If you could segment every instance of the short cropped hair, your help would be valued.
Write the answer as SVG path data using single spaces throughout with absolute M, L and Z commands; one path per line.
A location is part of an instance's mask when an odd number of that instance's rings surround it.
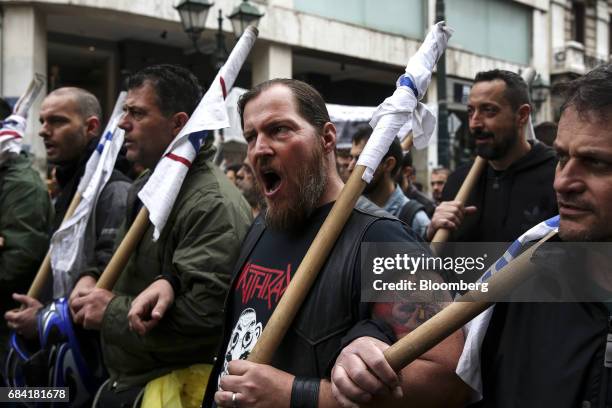
M 352 141 L 355 145 L 360 144 L 363 140 L 367 141 L 371 135 L 373 131 L 373 129 L 369 126 L 363 126 L 359 128 L 358 128 L 352 137 Z
M 401 144 L 398 138 L 396 136 L 392 142 L 387 153 L 384 156 L 382 160 L 384 160 L 388 157 L 395 157 L 395 165 L 391 172 L 391 177 L 395 177 L 399 170 L 403 159 L 403 154 Z M 371 127 L 365 126 L 358 129 L 354 134 L 352 138 L 353 143 L 358 144 L 364 141 L 368 141 L 373 131 Z
M 475 84 L 481 82 L 488 82 L 496 80 L 501 80 L 506 84 L 506 88 L 504 94 L 505 99 L 509 102 L 513 110 L 517 110 L 521 105 L 530 104 L 529 93 L 528 86 L 521 76 L 513 72 L 505 70 L 494 69 L 489 71 L 484 71 L 477 73 L 474 82 Z
M 444 174 L 448 177 L 450 175 L 450 171 L 448 168 L 444 167 L 437 167 L 432 170 L 431 174 Z
M 385 158 L 390 156 L 395 158 L 396 163 L 394 167 L 391 172 L 391 177 L 395 177 L 400 169 L 403 158 L 403 153 L 400 141 L 396 136 L 392 142 L 387 153 L 384 157 Z
M 54 90 L 47 96 L 66 97 L 73 98 L 76 103 L 76 108 L 79 114 L 85 119 L 92 116 L 97 116 L 101 121 L 102 111 L 101 106 L 95 95 L 84 89 L 76 87 L 62 87 Z
M 67 98 L 73 99 L 75 103 L 75 108 L 80 117 L 84 120 L 93 116 L 97 117 L 102 122 L 102 110 L 99 102 L 95 95 L 84 89 L 76 87 L 61 87 L 52 91 L 48 96 Z M 100 133 L 102 129 L 98 129 Z
M 240 115 L 241 123 L 241 127 L 245 127 L 243 117 L 245 107 L 247 103 L 254 99 L 264 91 L 275 85 L 283 85 L 290 89 L 297 104 L 299 115 L 321 133 L 324 127 L 327 122 L 331 122 L 324 100 L 320 93 L 307 83 L 295 79 L 277 78 L 260 83 L 242 95 L 238 101 L 238 111 Z
M 144 68 L 127 78 L 127 86 L 128 90 L 139 88 L 148 82 L 155 89 L 157 98 L 157 104 L 162 114 L 168 117 L 179 112 L 184 112 L 190 115 L 193 113 L 202 97 L 202 89 L 197 78 L 188 70 L 180 66 L 169 64 L 160 64 Z
M 407 151 L 403 156 L 403 157 L 400 164 L 401 168 L 410 167 L 414 166 L 413 165 L 413 161 L 412 156 L 410 151 Z
M 561 108 L 562 111 L 569 107 L 574 108 L 580 115 L 584 115 L 588 113 L 595 113 L 598 118 L 603 119 L 607 119 L 612 110 L 612 64 L 605 64 L 596 68 L 584 75 L 572 81 L 559 84 L 553 90 L 566 98 Z

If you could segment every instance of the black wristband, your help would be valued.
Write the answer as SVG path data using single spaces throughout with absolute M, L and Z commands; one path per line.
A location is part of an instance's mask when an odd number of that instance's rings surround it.
M 290 402 L 290 408 L 318 408 L 318 402 L 320 382 L 320 378 L 314 378 L 298 377 L 296 376 L 293 383 Z
M 179 294 L 180 288 L 180 281 L 177 276 L 171 275 L 158 275 L 152 280 L 155 281 L 162 279 L 166 280 L 172 287 L 173 290 L 175 295 Z

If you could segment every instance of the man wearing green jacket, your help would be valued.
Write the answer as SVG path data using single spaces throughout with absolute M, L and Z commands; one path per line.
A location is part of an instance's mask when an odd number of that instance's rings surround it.
M 31 166 L 31 159 L 27 154 L 8 153 L 0 162 L 0 303 L 0 317 L 4 316 L 4 312 L 17 306 L 10 296 L 15 292 L 23 293 L 27 290 L 46 253 L 49 237 L 49 228 L 52 217 L 52 208 L 48 194 L 39 174 Z M 0 362 L 6 350 L 9 330 L 5 322 L 0 323 Z
M 101 289 L 80 291 L 78 283 L 71 297 L 71 309 L 77 323 L 87 328 L 100 330 L 103 343 L 103 354 L 111 379 L 101 388 L 97 407 L 110 407 L 133 402 L 147 382 L 171 371 L 198 363 L 211 363 L 218 345 L 223 315 L 222 306 L 228 288 L 231 269 L 250 222 L 250 208 L 239 192 L 212 162 L 213 148 L 206 142 L 191 166 L 159 240 L 153 241 L 153 226 L 149 226 L 112 292 Z M 128 94 L 124 107 L 125 115 L 119 126 L 124 129 L 128 159 L 153 170 L 169 144 L 180 131 L 201 99 L 201 92 L 196 78 L 186 69 L 170 65 L 159 65 L 143 69 L 128 79 Z M 148 334 L 141 336 L 130 330 L 127 314 L 133 298 L 152 283 L 164 285 L 171 284 L 179 294 L 173 307 Z M 128 198 L 126 228 L 135 217 L 142 205 L 136 194 L 148 180 L 148 172 L 136 181 Z

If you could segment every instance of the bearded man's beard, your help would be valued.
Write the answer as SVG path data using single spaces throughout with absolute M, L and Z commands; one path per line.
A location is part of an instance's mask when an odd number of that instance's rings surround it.
M 514 127 L 504 136 L 495 141 L 495 135 L 491 132 L 476 131 L 472 133 L 475 138 L 484 137 L 489 137 L 493 138 L 493 143 L 481 144 L 476 144 L 476 151 L 477 155 L 488 160 L 497 160 L 503 158 L 518 141 L 518 127 Z
M 265 212 L 265 220 L 267 227 L 280 231 L 289 231 L 297 230 L 303 227 L 306 221 L 317 207 L 321 197 L 327 186 L 327 180 L 328 166 L 323 156 L 323 150 L 321 146 L 317 146 L 313 151 L 312 157 L 305 167 L 298 164 L 297 174 L 295 180 L 296 185 L 295 187 L 296 193 L 294 197 L 288 197 L 284 202 L 272 202 L 267 200 L 267 208 Z

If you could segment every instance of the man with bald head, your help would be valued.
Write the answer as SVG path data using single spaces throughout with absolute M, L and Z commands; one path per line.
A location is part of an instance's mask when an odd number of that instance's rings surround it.
M 84 89 L 73 87 L 64 87 L 51 92 L 43 101 L 40 112 L 40 120 L 41 128 L 39 133 L 45 144 L 48 162 L 56 166 L 56 174 L 59 190 L 55 203 L 55 216 L 52 223 L 51 234 L 59 228 L 85 169 L 86 163 L 97 145 L 101 130 L 101 107 L 96 97 Z M 108 182 L 101 192 L 92 215 L 87 226 L 85 244 L 85 267 L 104 267 L 111 258 L 116 234 L 125 214 L 125 206 L 130 180 L 115 169 Z M 26 338 L 33 338 L 37 337 L 36 315 L 43 305 L 37 300 L 25 295 L 14 294 L 12 298 L 26 306 L 23 310 L 6 312 L 5 317 L 9 327 Z M 95 285 L 95 279 L 82 279 L 78 282 L 82 285 Z M 83 271 L 71 271 L 72 276 L 78 277 Z M 44 300 L 50 300 L 50 287 Z

